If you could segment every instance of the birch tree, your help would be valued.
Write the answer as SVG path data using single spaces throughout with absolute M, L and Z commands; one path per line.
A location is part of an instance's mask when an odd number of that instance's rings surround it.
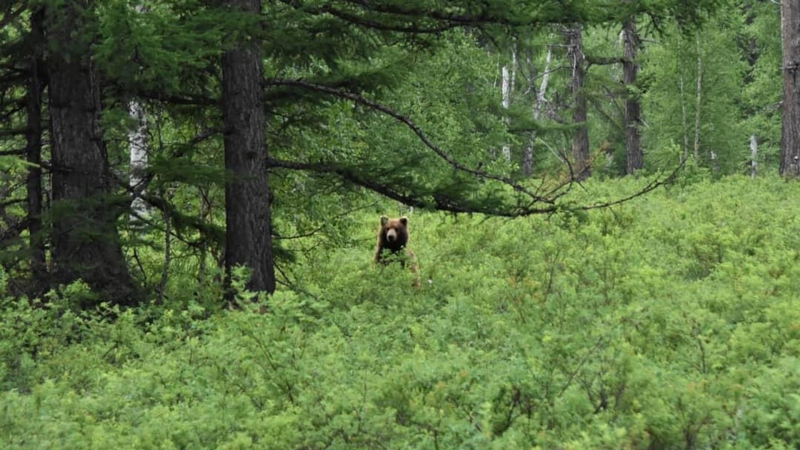
M 586 59 L 583 51 L 582 30 L 582 25 L 576 24 L 564 30 L 568 43 L 568 55 L 570 59 L 572 71 L 571 76 L 571 88 L 573 103 L 573 122 L 576 126 L 573 139 L 572 151 L 575 164 L 573 168 L 573 177 L 577 180 L 584 180 L 591 175 L 589 144 L 589 133 L 587 121 L 587 107 L 586 94 L 584 90 L 584 85 L 586 73 Z
M 141 197 L 145 193 L 143 189 L 139 190 L 140 184 L 144 181 L 143 174 L 147 168 L 148 160 L 147 117 L 144 105 L 139 100 L 133 100 L 129 102 L 129 113 L 134 123 L 133 128 L 129 131 L 128 138 L 129 142 L 130 174 L 130 187 L 134 197 L 131 207 L 131 219 L 132 221 L 147 214 L 147 205 Z M 141 3 L 133 8 L 138 15 L 144 13 L 144 7 Z
M 544 106 L 546 93 L 550 77 L 550 68 L 552 60 L 552 47 L 548 45 L 545 63 L 540 86 L 536 94 L 536 99 L 533 110 L 533 117 L 535 121 L 539 120 Z M 533 154 L 534 144 L 537 137 L 535 132 L 532 132 L 528 143 L 525 147 L 523 155 L 523 174 L 527 176 L 531 175 L 533 171 Z
M 510 70 L 507 65 L 502 65 L 502 83 L 501 87 L 502 95 L 502 106 L 507 112 L 510 107 L 511 101 L 511 94 L 514 88 L 514 84 L 516 73 L 516 49 L 512 47 L 512 60 Z M 506 162 L 511 162 L 512 158 L 510 145 L 506 144 L 502 148 L 502 153 Z M 506 116 L 506 125 L 509 126 L 509 120 Z
M 134 100 L 129 103 L 129 112 L 131 117 L 135 122 L 134 127 L 130 130 L 128 135 L 130 156 L 130 187 L 135 196 L 131 206 L 131 220 L 134 220 L 147 214 L 147 205 L 141 197 L 145 192 L 139 189 L 140 185 L 144 180 L 143 176 L 144 172 L 147 168 L 148 160 L 147 119 L 144 106 L 139 102 Z
M 700 161 L 700 147 L 701 125 L 702 93 L 703 95 L 703 67 L 702 63 L 703 58 L 700 43 L 700 38 L 698 34 L 696 37 L 696 87 L 695 110 L 695 121 L 694 154 L 695 161 Z

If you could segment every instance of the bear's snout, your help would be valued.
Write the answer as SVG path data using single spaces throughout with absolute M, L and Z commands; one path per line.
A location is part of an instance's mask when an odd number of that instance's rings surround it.
M 393 228 L 389 230 L 388 229 L 386 236 L 386 237 L 389 242 L 395 242 L 393 241 L 397 240 L 397 231 Z

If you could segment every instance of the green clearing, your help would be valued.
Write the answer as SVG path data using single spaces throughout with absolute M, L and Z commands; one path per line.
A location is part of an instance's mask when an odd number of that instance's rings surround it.
M 125 311 L 82 311 L 79 306 L 89 290 L 76 284 L 41 309 L 5 294 L 0 327 L 0 448 L 39 448 L 408 449 L 796 449 L 800 440 L 800 207 L 800 185 L 778 179 L 733 177 L 665 188 L 621 206 L 584 214 L 505 220 L 418 212 L 410 214 L 411 244 L 422 266 L 423 288 L 411 289 L 412 274 L 395 266 L 379 269 L 370 264 L 379 214 L 358 213 L 351 247 L 322 246 L 302 253 L 293 267 L 296 291 L 280 290 L 268 302 L 269 314 L 220 310 L 218 293 L 196 285 L 190 271 L 172 274 L 166 302 Z M 642 181 L 624 180 L 586 183 L 587 198 L 613 197 L 635 189 Z

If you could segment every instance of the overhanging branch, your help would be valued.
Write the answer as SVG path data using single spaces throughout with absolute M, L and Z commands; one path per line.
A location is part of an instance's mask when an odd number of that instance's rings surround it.
M 468 205 L 444 194 L 434 193 L 427 195 L 428 199 L 424 199 L 417 195 L 403 193 L 391 186 L 377 182 L 361 175 L 351 168 L 329 163 L 310 163 L 273 159 L 269 159 L 267 163 L 269 168 L 279 168 L 337 175 L 355 185 L 360 186 L 409 206 L 424 208 L 432 208 L 437 210 L 458 213 L 480 213 L 493 216 L 508 217 L 518 217 L 555 212 L 560 208 L 555 205 L 550 205 L 540 208 L 536 208 L 529 205 L 519 205 L 515 208 L 503 209 L 490 207 L 482 205 Z
M 534 202 L 550 204 L 554 203 L 553 199 L 542 196 L 536 192 L 530 190 L 513 179 L 464 166 L 433 142 L 425 133 L 412 119 L 397 112 L 387 106 L 358 94 L 298 79 L 279 79 L 274 78 L 265 80 L 265 86 L 287 86 L 311 90 L 324 93 L 351 101 L 387 115 L 406 126 L 414 132 L 426 147 L 430 149 L 449 165 L 459 171 L 467 173 L 482 179 L 497 181 L 511 187 L 517 192 L 525 195 Z

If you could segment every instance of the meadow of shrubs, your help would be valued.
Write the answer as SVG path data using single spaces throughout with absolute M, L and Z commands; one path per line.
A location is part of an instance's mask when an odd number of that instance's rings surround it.
M 0 449 L 216 448 L 303 449 L 798 449 L 800 440 L 800 185 L 773 178 L 734 178 L 672 185 L 614 208 L 512 220 L 415 212 L 410 215 L 411 245 L 421 264 L 422 288 L 411 288 L 413 275 L 396 265 L 377 269 L 371 261 L 378 214 L 358 216 L 357 245 L 301 253 L 291 269 L 296 286 L 261 300 L 269 312 L 258 313 L 258 304 L 237 310 L 222 307 L 218 288 L 197 285 L 194 275 L 176 265 L 165 301 L 123 311 L 115 307 L 83 308 L 92 294 L 79 282 L 36 302 L 7 294 L 8 275 L 0 274 Z M 585 198 L 609 198 L 634 189 L 641 181 L 588 182 Z M 251 295 L 241 291 L 242 303 L 250 306 Z

